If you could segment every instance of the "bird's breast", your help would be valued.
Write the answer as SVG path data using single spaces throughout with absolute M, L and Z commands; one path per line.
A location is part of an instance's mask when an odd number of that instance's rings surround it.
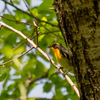
M 57 60 L 61 59 L 62 55 L 60 53 L 59 49 L 56 49 L 52 48 L 52 49 L 54 52 L 55 56 Z

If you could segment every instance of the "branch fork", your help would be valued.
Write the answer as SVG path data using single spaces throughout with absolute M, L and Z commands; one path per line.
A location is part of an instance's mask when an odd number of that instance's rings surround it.
M 79 98 L 80 98 L 80 96 L 79 92 L 77 88 L 67 74 L 65 76 L 65 74 L 61 68 L 51 59 L 50 58 L 47 54 L 38 47 L 33 41 L 28 38 L 21 32 L 8 25 L 4 23 L 0 22 L 1 25 L 13 31 L 18 34 L 26 40 L 28 40 L 26 41 L 32 45 L 32 47 L 36 48 L 36 50 L 37 50 L 49 61 L 59 70 L 62 75 L 64 75 L 69 84 L 70 84 L 76 93 Z

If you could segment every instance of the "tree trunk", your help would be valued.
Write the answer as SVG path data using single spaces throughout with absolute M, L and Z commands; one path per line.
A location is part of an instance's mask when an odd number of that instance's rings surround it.
M 69 49 L 69 52 L 72 63 L 74 70 L 76 79 L 80 93 L 81 98 L 79 99 L 82 100 L 100 100 L 100 27 L 99 29 L 100 23 L 100 1 L 98 0 L 54 0 L 54 3 L 53 3 L 56 13 L 58 21 L 59 26 L 64 37 L 66 43 Z

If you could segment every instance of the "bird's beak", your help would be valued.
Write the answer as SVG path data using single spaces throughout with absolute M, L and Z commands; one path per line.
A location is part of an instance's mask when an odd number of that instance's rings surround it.
M 47 48 L 51 48 L 51 45 L 47 47 Z

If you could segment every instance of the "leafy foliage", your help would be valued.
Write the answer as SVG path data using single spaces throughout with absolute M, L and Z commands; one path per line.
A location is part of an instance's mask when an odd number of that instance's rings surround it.
M 24 39 L 17 34 L 10 30 L 4 27 L 0 30 L 0 64 L 12 60 L 12 61 L 8 63 L 1 66 L 0 67 L 0 81 L 2 84 L 2 88 L 0 98 L 2 98 L 2 100 L 9 99 L 14 99 L 19 98 L 25 100 L 32 89 L 33 89 L 38 85 L 38 81 L 42 83 L 40 84 L 43 84 L 41 80 L 45 79 L 45 82 L 43 87 L 43 91 L 48 93 L 52 91 L 52 87 L 54 91 L 54 93 L 52 98 L 55 99 L 68 100 L 66 99 L 71 98 L 73 100 L 78 100 L 78 99 L 74 91 L 68 83 L 61 75 L 62 74 L 56 73 L 55 69 L 39 52 L 34 49 L 33 49 L 23 56 L 19 58 L 16 58 L 31 47 Z M 56 15 L 54 10 L 52 10 L 48 9 L 53 7 L 52 2 L 53 4 L 53 0 L 42 0 L 41 4 L 37 6 L 33 6 L 32 3 L 37 1 L 39 0 L 28 0 L 24 1 L 18 0 L 9 0 L 11 1 L 1 0 L 7 5 L 9 5 L 1 12 L 3 16 L 2 16 L 0 20 L 25 34 L 25 35 L 36 43 L 36 29 L 33 25 L 33 20 L 36 20 L 37 25 L 41 28 L 37 31 L 40 32 L 38 36 L 38 42 L 39 46 L 43 51 L 47 52 L 50 56 L 54 57 L 54 56 L 53 52 L 46 48 L 52 43 L 55 42 L 59 42 L 63 44 L 64 46 L 64 40 L 60 31 L 57 24 Z M 70 75 L 70 76 L 75 83 L 75 77 Z M 65 91 L 61 91 L 62 87 L 63 88 L 67 89 Z M 64 92 L 68 93 L 65 96 Z M 56 62 L 55 58 L 52 59 Z M 12 11 L 11 7 L 12 8 L 14 9 Z M 49 69 L 49 65 L 51 66 Z M 35 100 L 34 98 L 31 100 Z M 21 6 L 24 5 L 24 7 Z M 23 10 L 26 9 L 28 10 Z

